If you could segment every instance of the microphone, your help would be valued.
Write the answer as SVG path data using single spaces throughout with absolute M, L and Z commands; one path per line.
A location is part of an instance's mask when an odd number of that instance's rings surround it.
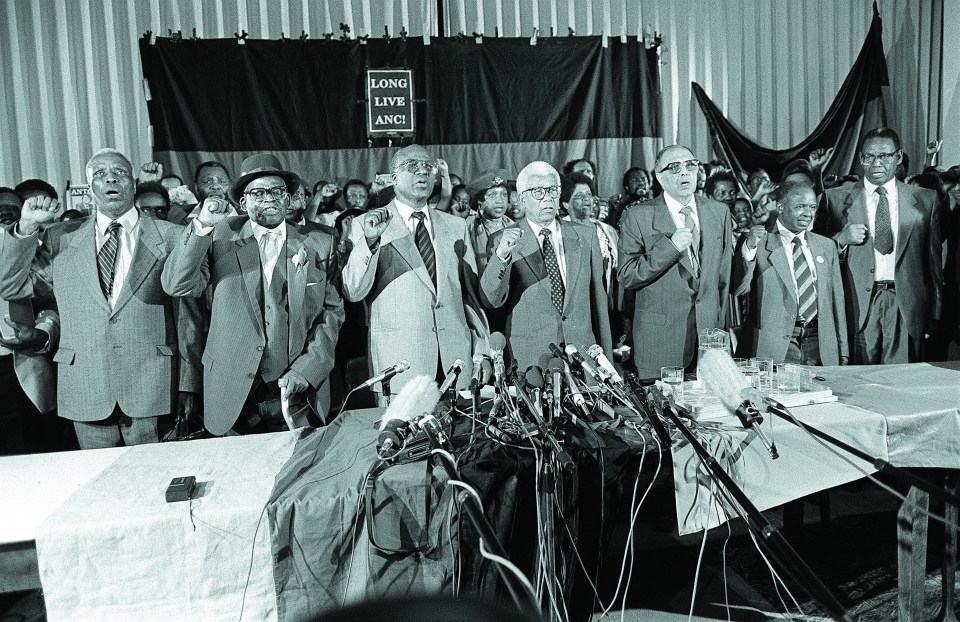
M 542 389 L 545 385 L 543 371 L 539 366 L 533 365 L 528 367 L 524 375 L 524 380 L 527 387 L 531 389 Z
M 488 341 L 494 365 L 495 381 L 496 386 L 500 386 L 503 380 L 505 373 L 503 355 L 503 350 L 506 344 L 506 339 L 502 333 L 495 332 L 490 335 Z
M 568 362 L 568 358 L 565 353 L 563 349 L 553 343 L 549 343 L 548 347 L 551 353 L 557 358 L 564 362 Z
M 567 344 L 565 348 L 565 352 L 571 360 L 581 365 L 585 373 L 601 385 L 605 384 L 606 377 L 595 366 L 592 361 L 586 359 L 579 352 L 575 346 L 571 344 Z
M 445 395 L 452 385 L 456 383 L 463 369 L 464 365 L 463 361 L 461 359 L 457 359 L 446 373 L 445 378 L 439 389 L 439 392 L 441 396 Z
M 414 419 L 424 412 L 433 412 L 441 396 L 435 382 L 426 376 L 417 376 L 403 387 L 382 417 L 377 443 L 378 457 L 383 460 L 390 459 L 400 451 L 405 440 L 416 427 Z
M 388 381 L 398 374 L 402 373 L 410 368 L 410 364 L 408 360 L 403 360 L 398 363 L 384 370 L 379 374 L 367 380 L 357 387 L 358 389 L 370 387 L 380 382 Z
M 763 422 L 763 418 L 756 405 L 762 404 L 764 399 L 751 385 L 749 381 L 737 367 L 729 353 L 720 349 L 706 349 L 700 359 L 698 365 L 699 375 L 707 389 L 716 394 L 725 407 L 737 416 L 744 428 L 753 428 L 773 459 L 777 459 L 779 455 L 777 448 L 767 437 L 760 426 Z
M 561 376 L 564 371 L 564 363 L 559 359 L 554 357 L 549 360 L 546 370 L 550 373 L 552 394 L 552 401 L 555 415 L 562 411 L 561 406 Z
M 482 370 L 482 364 L 484 360 L 484 356 L 480 354 L 474 354 L 472 359 L 473 369 L 473 373 L 471 378 L 470 389 L 471 393 L 475 392 L 479 387 Z
M 592 344 L 587 350 L 588 356 L 597 362 L 601 369 L 606 371 L 609 378 L 615 383 L 619 385 L 623 385 L 623 379 L 617 371 L 615 367 L 605 355 L 602 347 L 597 344 Z
M 585 401 L 585 399 L 577 386 L 576 382 L 571 372 L 569 364 L 565 361 L 563 361 L 565 380 L 568 386 L 568 391 L 576 406 L 587 416 L 590 414 L 590 410 Z

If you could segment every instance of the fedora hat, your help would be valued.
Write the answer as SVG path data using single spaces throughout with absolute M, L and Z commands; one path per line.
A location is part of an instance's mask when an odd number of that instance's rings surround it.
M 234 183 L 230 191 L 230 195 L 233 200 L 239 203 L 244 191 L 249 183 L 258 178 L 266 176 L 277 176 L 284 180 L 289 193 L 294 193 L 300 184 L 298 176 L 290 171 L 283 170 L 279 160 L 273 153 L 259 153 L 248 157 L 243 160 L 240 170 L 240 176 Z

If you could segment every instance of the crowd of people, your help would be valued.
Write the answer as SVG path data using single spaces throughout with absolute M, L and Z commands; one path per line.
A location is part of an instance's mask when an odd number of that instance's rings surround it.
M 153 161 L 136 169 L 120 151 L 101 149 L 86 164 L 93 213 L 64 209 L 53 186 L 39 179 L 0 189 L 0 294 L 6 306 L 0 355 L 0 383 L 8 404 L 0 420 L 0 454 L 147 443 L 194 428 L 214 436 L 283 430 L 292 419 L 315 426 L 328 423 L 357 382 L 404 359 L 410 368 L 389 383 L 393 394 L 419 374 L 440 380 L 461 360 L 460 386 L 491 379 L 491 333 L 506 336 L 506 357 L 521 370 L 549 365 L 549 343 L 569 343 L 584 351 L 594 345 L 643 379 L 658 378 L 662 367 L 695 368 L 699 337 L 708 330 L 728 333 L 736 356 L 808 365 L 882 364 L 941 360 L 955 354 L 960 308 L 957 243 L 960 167 L 934 167 L 939 143 L 931 143 L 923 171 L 912 176 L 895 130 L 880 127 L 865 134 L 859 149 L 859 176 L 823 177 L 831 150 L 819 150 L 788 165 L 779 181 L 760 169 L 741 176 L 719 162 L 703 163 L 687 147 L 672 144 L 657 153 L 652 169 L 629 166 L 617 193 L 606 199 L 596 187 L 597 165 L 583 158 L 558 166 L 535 160 L 516 172 L 491 168 L 465 180 L 428 149 L 414 144 L 395 151 L 389 175 L 337 184 L 324 179 L 311 185 L 269 153 L 248 157 L 234 176 L 222 162 L 202 162 L 188 183 Z

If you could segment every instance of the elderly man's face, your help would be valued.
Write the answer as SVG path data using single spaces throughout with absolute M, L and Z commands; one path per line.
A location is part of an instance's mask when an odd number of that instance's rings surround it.
M 345 199 L 348 206 L 350 208 L 365 210 L 367 206 L 369 198 L 369 194 L 365 186 L 354 183 L 347 188 L 345 192 Z
M 425 204 L 433 191 L 438 168 L 436 162 L 421 146 L 411 146 L 403 149 L 399 154 L 398 163 L 393 172 L 394 186 L 397 198 L 413 207 L 418 209 Z
M 136 205 L 141 211 L 152 215 L 156 218 L 162 220 L 167 220 L 169 208 L 163 197 L 159 194 L 152 192 L 148 192 L 139 196 L 136 201 Z
M 865 178 L 877 186 L 883 185 L 894 177 L 898 166 L 903 160 L 902 152 L 896 146 L 893 140 L 888 138 L 871 138 L 864 143 L 860 156 Z
M 487 220 L 497 220 L 503 217 L 506 212 L 509 205 L 509 193 L 508 189 L 502 186 L 495 186 L 485 191 L 484 198 L 479 204 L 480 212 L 482 217 Z
M 559 212 L 559 197 L 560 181 L 558 177 L 550 174 L 536 174 L 530 176 L 528 180 L 529 188 L 520 194 L 520 199 L 527 218 L 542 227 L 548 226 L 556 217 Z M 535 198 L 538 194 L 543 198 Z
M 251 221 L 268 228 L 274 228 L 283 222 L 290 199 L 284 180 L 277 176 L 263 176 L 255 179 L 248 183 L 241 199 L 241 204 L 246 211 Z
M 230 185 L 230 181 L 225 171 L 218 166 L 209 166 L 201 169 L 196 182 L 198 197 L 201 201 L 208 197 L 212 197 L 226 199 Z
M 89 164 L 91 191 L 95 208 L 112 219 L 116 219 L 134 207 L 135 186 L 131 164 L 118 154 L 106 153 L 93 158 Z
M 790 191 L 777 205 L 779 212 L 779 220 L 784 227 L 794 233 L 798 233 L 806 230 L 812 225 L 817 209 L 817 200 L 813 188 L 801 186 Z
M 687 204 L 697 188 L 697 178 L 699 167 L 699 163 L 688 149 L 678 146 L 674 146 L 665 151 L 657 165 L 657 178 L 666 193 L 682 204 Z

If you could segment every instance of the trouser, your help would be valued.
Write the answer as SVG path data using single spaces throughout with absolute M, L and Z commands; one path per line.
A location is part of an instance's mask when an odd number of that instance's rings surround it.
M 119 405 L 116 405 L 112 414 L 104 420 L 90 422 L 73 421 L 80 449 L 93 449 L 154 443 L 158 443 L 157 417 L 131 417 L 122 411 Z
M 790 339 L 784 362 L 805 365 L 821 365 L 819 346 L 819 335 L 817 317 L 808 322 L 797 321 Z
M 865 324 L 861 330 L 854 335 L 853 351 L 855 364 L 883 364 L 917 362 L 922 360 L 923 335 L 918 340 L 911 337 L 906 330 L 903 318 L 898 309 L 895 286 L 893 281 L 879 281 L 874 284 Z

